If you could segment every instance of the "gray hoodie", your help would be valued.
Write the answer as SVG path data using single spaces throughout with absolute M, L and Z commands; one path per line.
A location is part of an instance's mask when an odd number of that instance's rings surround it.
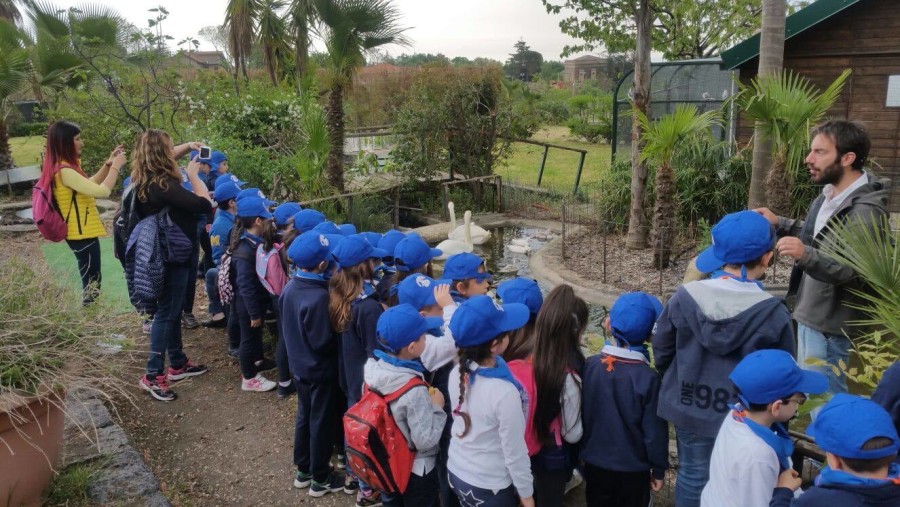
M 428 388 L 421 386 L 412 389 L 390 404 L 389 408 L 397 424 L 404 436 L 410 448 L 417 450 L 412 470 L 416 475 L 423 476 L 432 470 L 435 466 L 440 440 L 446 421 L 446 415 L 442 407 L 432 403 Z M 395 392 L 416 376 L 423 378 L 423 374 L 412 369 L 397 366 L 370 357 L 364 368 L 364 382 L 370 387 L 384 394 Z

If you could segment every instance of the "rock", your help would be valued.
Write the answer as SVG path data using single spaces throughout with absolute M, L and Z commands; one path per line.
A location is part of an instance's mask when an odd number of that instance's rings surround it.
M 112 420 L 108 411 L 104 405 L 98 399 L 94 398 L 86 400 L 80 400 L 74 399 L 70 396 L 67 400 L 67 411 L 66 430 L 70 427 L 80 428 L 86 431 L 91 431 L 95 428 L 103 428 L 112 424 Z
M 88 494 L 92 501 L 101 504 L 117 503 L 141 497 L 150 497 L 159 494 L 159 483 L 144 463 L 139 454 L 133 450 L 128 450 L 112 455 L 110 460 L 104 464 L 102 472 L 98 473 L 97 479 L 88 486 Z

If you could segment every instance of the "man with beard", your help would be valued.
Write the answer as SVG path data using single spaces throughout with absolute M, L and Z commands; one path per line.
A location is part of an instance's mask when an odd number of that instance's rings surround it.
M 850 338 L 859 333 L 853 323 L 864 318 L 864 313 L 854 307 L 853 290 L 865 287 L 853 269 L 823 254 L 819 249 L 833 234 L 832 227 L 840 223 L 875 229 L 887 227 L 887 204 L 890 182 L 863 170 L 871 145 L 869 134 L 861 124 L 848 121 L 830 121 L 815 128 L 812 133 L 811 150 L 805 161 L 813 183 L 824 185 L 823 191 L 812 203 L 805 221 L 779 217 L 766 208 L 757 209 L 776 229 L 781 238 L 775 246 L 778 252 L 794 259 L 795 263 L 788 294 L 797 296 L 793 317 L 798 323 L 798 362 L 803 368 L 819 370 L 829 378 L 829 391 L 834 394 L 847 391 L 844 373 L 834 373 L 841 360 L 846 366 L 852 344 Z

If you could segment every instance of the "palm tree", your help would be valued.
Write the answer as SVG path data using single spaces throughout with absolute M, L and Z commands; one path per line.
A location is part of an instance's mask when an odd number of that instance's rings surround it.
M 668 266 L 676 233 L 676 220 L 675 216 L 676 198 L 675 175 L 671 160 L 679 146 L 702 137 L 710 137 L 710 129 L 718 120 L 718 111 L 708 111 L 699 115 L 696 106 L 679 104 L 673 113 L 665 116 L 656 121 L 652 121 L 641 111 L 636 112 L 643 131 L 644 145 L 641 152 L 641 161 L 658 164 L 655 182 L 656 199 L 653 238 L 654 248 L 654 264 L 659 270 Z
M 759 132 L 771 141 L 771 164 L 767 171 L 765 195 L 767 206 L 777 214 L 789 214 L 791 206 L 791 193 L 795 179 L 802 167 L 809 145 L 809 132 L 812 126 L 823 120 L 827 112 L 841 93 L 844 83 L 851 73 L 848 68 L 825 91 L 821 92 L 808 80 L 790 72 L 755 78 L 749 86 L 742 86 L 738 102 L 747 118 L 757 123 Z
M 298 91 L 302 87 L 301 83 L 309 70 L 309 59 L 310 35 L 314 25 L 318 19 L 313 0 L 292 0 L 289 14 L 290 16 L 290 24 L 294 40 L 295 60 L 296 80 L 298 84 Z
M 286 54 L 288 54 L 290 45 L 288 41 L 288 37 L 286 20 L 280 15 L 280 11 L 288 4 L 282 0 L 262 0 L 258 14 L 258 34 L 257 38 L 262 50 L 264 63 L 273 85 L 277 85 L 284 71 L 282 63 Z
M 328 82 L 330 91 L 327 109 L 330 150 L 328 160 L 328 175 L 330 184 L 339 192 L 344 191 L 343 170 L 344 123 L 343 98 L 344 90 L 351 85 L 354 74 L 365 64 L 364 55 L 370 50 L 388 44 L 409 44 L 403 33 L 406 29 L 399 26 L 399 12 L 391 0 L 315 0 L 316 11 L 326 28 L 323 38 L 327 49 Z
M 0 19 L 15 23 L 21 21 L 21 14 L 16 4 L 15 0 L 0 0 Z
M 29 52 L 26 48 L 21 32 L 6 19 L 0 19 L 0 170 L 6 170 L 13 167 L 6 120 L 11 109 L 10 97 L 25 88 L 29 82 L 30 65 Z
M 237 77 L 239 70 L 246 80 L 250 80 L 247 73 L 247 60 L 250 55 L 255 32 L 256 21 L 261 7 L 260 0 L 229 0 L 226 10 L 225 23 L 229 36 L 229 48 L 235 60 L 235 67 L 233 73 L 236 91 L 238 90 Z

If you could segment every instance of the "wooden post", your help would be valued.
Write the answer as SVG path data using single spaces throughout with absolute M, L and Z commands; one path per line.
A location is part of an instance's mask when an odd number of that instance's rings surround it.
M 577 193 L 579 186 L 583 168 L 584 163 L 586 154 L 587 153 L 583 151 L 581 154 L 578 169 L 576 175 L 575 183 L 574 184 L 573 195 Z
M 393 218 L 393 227 L 398 229 L 399 225 L 399 213 L 400 197 L 400 193 L 399 188 L 395 188 L 393 193 L 394 193 L 393 199 L 394 203 Z
M 354 197 L 351 195 L 347 197 L 347 206 L 348 208 L 347 213 L 347 217 L 345 221 L 348 223 L 352 223 L 354 214 Z
M 496 175 L 495 178 L 496 191 L 497 203 L 498 201 L 497 208 L 498 212 L 503 212 L 502 186 L 502 178 L 500 175 Z
M 442 208 L 444 219 L 449 222 L 450 218 L 448 206 L 449 200 L 449 185 L 446 183 L 442 183 L 442 194 L 443 208 Z
M 537 183 L 537 186 L 540 187 L 545 167 L 546 160 L 548 155 L 549 145 L 545 145 L 540 168 L 539 171 Z

